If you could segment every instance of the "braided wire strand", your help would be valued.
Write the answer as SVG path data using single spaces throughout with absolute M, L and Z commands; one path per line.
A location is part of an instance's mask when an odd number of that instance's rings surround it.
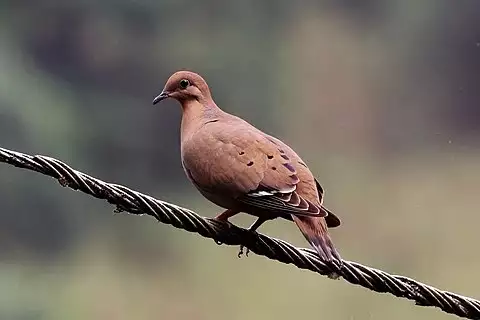
M 97 198 L 105 200 L 116 206 L 115 212 L 127 212 L 138 215 L 147 214 L 166 224 L 213 239 L 218 243 L 236 246 L 242 245 L 257 254 L 287 264 L 292 264 L 302 269 L 307 269 L 332 278 L 341 277 L 352 284 L 358 285 L 379 293 L 389 293 L 395 296 L 415 301 L 416 305 L 423 306 L 438 307 L 444 312 L 470 319 L 480 319 L 480 301 L 436 288 L 403 276 L 395 275 L 354 262 L 343 260 L 342 264 L 322 261 L 314 250 L 303 248 L 298 248 L 285 241 L 256 233 L 252 233 L 228 223 L 217 221 L 211 218 L 205 218 L 190 210 L 152 197 L 130 189 L 124 186 L 105 182 L 73 169 L 64 163 L 54 158 L 39 155 L 33 156 L 5 149 L 0 147 L 0 161 L 21 168 L 38 172 L 57 179 L 62 186 L 83 192 Z

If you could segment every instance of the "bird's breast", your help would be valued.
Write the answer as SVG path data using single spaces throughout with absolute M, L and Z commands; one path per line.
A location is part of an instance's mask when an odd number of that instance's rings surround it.
M 182 163 L 185 173 L 191 182 L 203 196 L 212 202 L 223 208 L 232 209 L 236 207 L 236 202 L 233 194 L 221 178 L 222 173 L 218 167 L 218 161 L 222 161 L 218 156 L 214 146 L 204 145 L 204 141 L 197 139 L 192 139 L 182 147 Z
M 214 163 L 218 160 L 216 156 L 216 144 L 209 140 L 207 136 L 203 135 L 201 132 L 190 136 L 188 139 L 182 142 L 181 151 L 182 163 L 185 171 L 190 180 L 195 181 L 197 187 L 208 187 L 213 185 L 213 182 L 211 178 L 214 170 Z

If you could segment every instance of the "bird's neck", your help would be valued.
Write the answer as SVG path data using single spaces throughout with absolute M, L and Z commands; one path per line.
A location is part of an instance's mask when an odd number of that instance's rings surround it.
M 181 101 L 183 112 L 181 126 L 181 137 L 182 141 L 185 141 L 192 137 L 202 126 L 208 122 L 217 120 L 221 117 L 224 112 L 215 104 L 213 100 L 202 102 L 195 99 Z

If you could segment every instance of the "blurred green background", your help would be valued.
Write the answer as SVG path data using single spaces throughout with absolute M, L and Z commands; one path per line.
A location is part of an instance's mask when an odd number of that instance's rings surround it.
M 344 220 L 342 226 L 331 233 L 343 257 L 393 273 L 409 276 L 441 288 L 480 299 L 478 242 L 480 169 L 480 2 L 467 0 L 269 1 L 184 1 L 120 0 L 90 1 L 19 0 L 0 1 L 0 146 L 23 152 L 53 156 L 81 171 L 192 209 L 210 217 L 221 210 L 202 198 L 182 173 L 179 151 L 180 108 L 173 100 L 152 108 L 151 101 L 172 72 L 186 68 L 202 74 L 208 81 L 218 105 L 289 143 L 301 154 L 326 189 L 326 204 Z M 237 260 L 238 247 L 216 246 L 213 241 L 160 224 L 152 218 L 112 214 L 112 206 L 82 194 L 68 191 L 49 178 L 0 164 L 0 319 L 255 319 L 452 319 L 436 309 L 415 307 L 411 302 L 380 294 L 255 256 Z M 284 221 L 273 221 L 260 231 L 302 246 L 308 246 L 294 225 Z M 244 215 L 233 220 L 246 227 L 252 219 Z

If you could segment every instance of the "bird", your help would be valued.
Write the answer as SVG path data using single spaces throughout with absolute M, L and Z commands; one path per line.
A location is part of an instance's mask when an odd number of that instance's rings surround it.
M 264 132 L 237 116 L 220 109 L 214 101 L 209 87 L 203 77 L 193 72 L 182 70 L 174 73 L 169 77 L 162 91 L 153 100 L 154 105 L 166 99 L 173 99 L 179 102 L 182 108 L 182 116 L 180 128 L 182 166 L 188 178 L 204 197 L 225 210 L 215 216 L 216 220 L 229 223 L 228 219 L 240 213 L 246 213 L 258 218 L 247 230 L 255 233 L 260 226 L 267 221 L 280 218 L 294 222 L 305 238 L 324 262 L 342 261 L 340 256 L 329 235 L 328 228 L 337 227 L 342 223 L 337 216 L 323 205 L 324 190 L 305 163 L 295 151 L 282 141 Z

